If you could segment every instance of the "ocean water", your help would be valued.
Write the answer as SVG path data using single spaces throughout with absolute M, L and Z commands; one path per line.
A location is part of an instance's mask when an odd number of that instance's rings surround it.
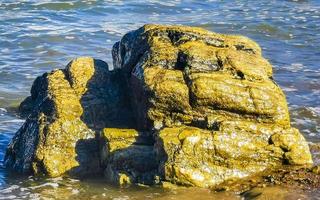
M 320 0 L 312 0 L 200 0 L 196 1 L 186 0 L 89 0 L 85 1 L 35 0 L 0 0 L 0 183 L 0 199 L 130 199 L 244 199 L 243 195 L 226 192 L 214 193 L 207 190 L 191 188 L 187 189 L 167 190 L 156 188 L 133 187 L 129 188 L 119 188 L 111 186 L 100 180 L 93 179 L 87 180 L 79 180 L 64 178 L 49 179 L 32 177 L 22 177 L 4 169 L 2 162 L 6 147 L 12 137 L 24 121 L 16 115 L 15 110 L 20 101 L 29 95 L 30 88 L 34 79 L 43 73 L 56 68 L 62 68 L 72 59 L 79 56 L 91 56 L 106 61 L 112 69 L 111 49 L 113 44 L 120 39 L 122 35 L 147 23 L 178 24 L 196 26 L 220 33 L 240 34 L 250 37 L 259 43 L 263 50 L 263 55 L 274 65 L 274 78 L 286 93 L 291 115 L 292 125 L 300 129 L 309 142 L 320 142 Z M 320 195 L 320 191 L 288 191 L 283 188 L 269 188 L 265 190 L 288 192 L 286 199 L 305 199 L 316 198 Z

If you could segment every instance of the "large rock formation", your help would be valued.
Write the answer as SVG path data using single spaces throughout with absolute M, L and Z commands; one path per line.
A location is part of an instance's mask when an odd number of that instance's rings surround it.
M 291 128 L 286 100 L 284 94 L 272 78 L 272 67 L 268 61 L 262 57 L 260 47 L 254 42 L 242 36 L 232 36 L 213 33 L 202 29 L 188 27 L 147 25 L 137 30 L 126 34 L 121 41 L 115 44 L 113 52 L 114 60 L 114 67 L 122 69 L 126 75 L 135 115 L 139 118 L 137 122 L 140 128 L 150 130 L 160 130 L 155 133 L 156 142 L 155 148 L 159 162 L 159 175 L 165 180 L 180 184 L 210 187 L 231 179 L 242 178 L 284 164 L 301 165 L 313 163 L 306 141 L 297 129 Z
M 171 26 L 158 26 L 148 25 L 124 36 L 120 42 L 115 44 L 113 52 L 114 60 L 114 67 L 123 69 L 127 74 L 131 93 L 136 115 L 141 118 L 137 121 L 142 128 L 174 126 L 183 124 L 203 128 L 218 129 L 219 123 L 225 121 L 244 121 L 268 124 L 277 124 L 283 127 L 290 127 L 288 110 L 284 94 L 272 79 L 272 67 L 268 61 L 261 56 L 261 49 L 256 43 L 242 36 L 234 36 L 218 34 L 196 28 Z
M 21 104 L 21 112 L 31 113 L 23 127 L 19 130 L 9 147 L 6 157 L 6 165 L 21 171 L 28 171 L 32 169 L 34 173 L 44 172 L 50 176 L 56 176 L 67 172 L 90 173 L 103 170 L 108 181 L 120 184 L 136 183 L 153 184 L 165 181 L 183 185 L 206 187 L 212 187 L 230 180 L 236 180 L 286 165 L 294 165 L 305 166 L 313 163 L 307 143 L 298 130 L 291 128 L 287 104 L 284 94 L 272 78 L 272 67 L 268 61 L 262 57 L 260 47 L 247 37 L 217 34 L 199 28 L 179 26 L 146 25 L 139 29 L 128 33 L 113 48 L 114 71 L 109 71 L 105 63 L 88 58 L 80 58 L 70 63 L 65 69 L 46 74 L 36 80 L 31 91 L 32 95 Z
M 118 71 L 110 72 L 108 66 L 105 62 L 86 57 L 82 57 L 74 60 L 67 65 L 66 69 L 60 70 L 56 70 L 50 73 L 46 73 L 35 80 L 31 90 L 31 96 L 26 99 L 20 106 L 21 112 L 28 116 L 25 123 L 15 135 L 7 150 L 5 161 L 7 166 L 21 172 L 32 172 L 35 174 L 45 174 L 49 176 L 58 176 L 67 172 L 78 175 L 85 175 L 89 173 L 98 173 L 100 169 L 99 162 L 99 150 L 98 143 L 95 132 L 100 130 L 106 126 L 124 127 L 131 124 L 131 116 L 128 110 L 128 105 L 125 100 L 125 90 Z

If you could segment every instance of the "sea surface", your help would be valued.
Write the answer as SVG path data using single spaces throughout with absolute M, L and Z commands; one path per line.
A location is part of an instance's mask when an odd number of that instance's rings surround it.
M 50 179 L 20 176 L 4 169 L 2 162 L 6 147 L 13 136 L 24 121 L 16 115 L 16 109 L 20 102 L 29 95 L 30 88 L 34 79 L 43 73 L 56 68 L 63 68 L 72 59 L 79 56 L 91 56 L 107 62 L 112 69 L 111 49 L 113 44 L 120 39 L 122 35 L 147 23 L 178 24 L 196 26 L 220 33 L 240 34 L 250 37 L 260 44 L 263 50 L 263 55 L 274 65 L 274 78 L 286 93 L 293 126 L 298 127 L 310 143 L 320 142 L 320 0 L 200 0 L 196 1 L 182 0 L 89 0 L 85 1 L 35 0 L 0 0 L 0 184 L 0 199 L 112 199 L 116 200 L 143 199 L 251 199 L 244 195 L 227 192 L 214 193 L 208 190 L 191 188 L 187 189 L 166 190 L 158 188 L 137 187 L 119 188 L 107 184 L 102 180 L 97 179 L 81 180 L 66 178 L 58 178 Z M 285 188 L 269 187 L 264 190 L 266 194 L 286 194 L 285 199 L 320 199 L 320 191 L 291 191 Z

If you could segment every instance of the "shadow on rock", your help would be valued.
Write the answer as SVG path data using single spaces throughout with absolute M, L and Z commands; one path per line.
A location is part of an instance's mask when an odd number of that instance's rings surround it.
M 83 114 L 81 117 L 82 121 L 90 128 L 99 132 L 105 127 L 126 128 L 134 127 L 133 117 L 131 112 L 129 96 L 127 95 L 128 93 L 123 75 L 121 74 L 120 70 L 109 71 L 106 63 L 100 60 L 94 60 L 94 73 L 88 82 L 86 86 L 87 90 L 82 96 L 80 101 L 83 109 Z
M 76 155 L 75 159 L 78 161 L 79 165 L 78 167 L 75 167 L 71 169 L 68 173 L 72 176 L 80 177 L 85 177 L 89 176 L 98 175 L 102 173 L 102 171 L 99 160 L 99 144 L 97 138 L 91 138 L 89 139 L 82 139 L 78 140 L 75 147 L 76 151 Z
M 157 179 L 158 164 L 156 158 L 156 153 L 154 150 L 154 141 L 152 135 L 148 132 L 139 132 L 134 129 L 106 128 L 102 130 L 100 155 L 102 167 L 104 168 L 104 174 L 108 182 L 118 185 L 124 185 L 132 183 L 137 183 L 150 185 L 157 183 Z

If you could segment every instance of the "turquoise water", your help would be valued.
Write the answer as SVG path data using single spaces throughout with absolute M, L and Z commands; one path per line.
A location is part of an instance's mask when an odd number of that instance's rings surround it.
M 250 37 L 259 43 L 262 47 L 264 56 L 270 60 L 274 67 L 274 76 L 276 80 L 286 93 L 290 109 L 293 126 L 298 127 L 310 142 L 320 142 L 320 0 L 291 1 L 287 0 L 273 0 L 229 1 L 225 0 L 189 1 L 176 0 L 172 1 L 154 0 L 145 1 L 117 0 L 101 1 L 97 0 L 79 1 L 22 0 L 18 1 L 0 0 L 0 161 L 2 160 L 7 145 L 13 135 L 24 121 L 16 116 L 15 109 L 19 102 L 28 95 L 32 83 L 35 78 L 45 72 L 57 68 L 62 68 L 72 59 L 79 56 L 92 56 L 106 61 L 112 69 L 111 47 L 126 32 L 137 28 L 146 23 L 179 24 L 197 26 L 213 31 L 223 33 L 241 34 Z M 194 189 L 171 191 L 167 191 L 155 188 L 118 189 L 107 185 L 99 180 L 49 179 L 36 179 L 32 177 L 18 177 L 4 169 L 0 162 L 0 199 L 4 199 L 52 197 L 61 198 L 134 199 L 152 198 L 174 199 L 195 197 L 236 199 L 243 198 L 235 194 L 225 193 L 214 194 L 206 190 Z M 304 193 L 297 193 L 295 197 L 304 199 Z

